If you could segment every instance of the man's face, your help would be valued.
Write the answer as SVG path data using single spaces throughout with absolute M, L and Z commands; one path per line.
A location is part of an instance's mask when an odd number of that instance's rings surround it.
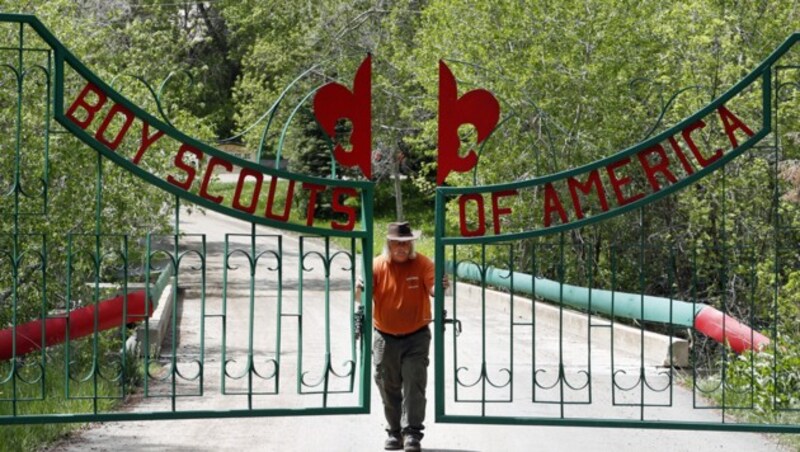
M 407 261 L 411 252 L 413 241 L 400 241 L 388 240 L 388 246 L 392 261 L 398 263 L 403 263 Z

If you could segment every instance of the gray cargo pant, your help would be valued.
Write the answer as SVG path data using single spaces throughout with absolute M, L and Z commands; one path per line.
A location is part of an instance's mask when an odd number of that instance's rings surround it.
M 412 434 L 421 440 L 426 406 L 425 392 L 427 383 L 427 368 L 429 364 L 429 350 L 431 339 L 431 329 L 427 326 L 416 332 L 403 336 L 393 336 L 376 330 L 373 345 L 373 357 L 375 368 L 374 378 L 381 395 L 384 407 L 384 413 L 388 424 L 386 430 L 390 433 Z

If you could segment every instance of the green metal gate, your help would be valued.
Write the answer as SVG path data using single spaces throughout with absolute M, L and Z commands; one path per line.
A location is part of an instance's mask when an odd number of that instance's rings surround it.
M 157 102 L 161 119 L 150 115 L 82 65 L 34 16 L 0 14 L 3 135 L 0 139 L 4 214 L 0 259 L 2 286 L 0 341 L 0 424 L 216 417 L 367 413 L 370 405 L 370 328 L 361 329 L 361 318 L 370 318 L 370 305 L 360 312 L 353 291 L 358 270 L 371 282 L 371 266 L 364 263 L 372 254 L 371 212 L 373 192 L 372 183 L 308 177 L 266 167 L 216 149 L 179 132 Z M 55 223 L 53 198 L 74 203 L 78 192 L 94 192 L 86 205 L 76 204 L 68 225 Z M 330 194 L 334 219 L 315 218 L 314 202 Z M 146 223 L 145 216 L 156 225 L 146 237 L 129 234 L 131 220 Z M 162 211 L 137 213 L 138 201 L 164 198 Z M 223 192 L 212 180 L 225 173 L 236 182 L 234 193 Z M 142 400 L 130 409 L 118 410 L 121 400 Z M 113 204 L 107 201 L 108 190 L 116 190 Z M 305 199 L 302 210 L 292 200 Z M 93 211 L 86 219 L 78 212 Z
M 249 416 L 368 413 L 370 401 L 370 331 L 361 322 L 372 317 L 368 303 L 361 312 L 355 298 L 355 275 L 363 273 L 370 300 L 373 188 L 370 183 L 308 177 L 265 167 L 223 152 L 178 132 L 157 104 L 161 119 L 150 115 L 91 72 L 33 17 L 0 14 L 2 87 L 0 110 L 7 133 L 0 138 L 0 182 L 4 216 L 0 260 L 0 424 Z M 795 327 L 796 318 L 778 309 L 778 300 L 792 296 L 799 235 L 778 166 L 798 153 L 781 126 L 781 113 L 794 108 L 797 66 L 784 64 L 799 37 L 795 34 L 738 84 L 697 113 L 644 142 L 586 166 L 530 180 L 492 186 L 438 189 L 436 203 L 436 281 L 446 272 L 456 284 L 449 294 L 438 287 L 435 308 L 435 397 L 437 422 L 451 422 L 800 432 L 794 421 L 753 424 L 745 415 L 758 407 L 755 386 L 761 380 L 782 384 L 768 403 L 777 415 L 796 412 L 797 372 L 781 344 L 781 334 Z M 699 212 L 718 214 L 710 243 L 673 234 L 681 225 L 654 213 L 694 189 Z M 155 231 L 142 237 L 128 234 L 120 212 L 157 193 L 168 193 L 162 212 L 143 212 L 161 220 Z M 52 224 L 52 198 L 68 199 L 76 191 L 68 174 L 91 188 L 91 219 Z M 743 171 L 758 173 L 771 201 L 730 199 L 728 188 Z M 765 211 L 765 224 L 746 230 L 737 225 L 734 207 L 747 202 Z M 323 220 L 314 216 L 314 200 L 330 193 L 336 218 Z M 234 175 L 235 193 L 221 193 L 213 181 L 218 174 Z M 109 204 L 103 195 L 113 189 L 130 191 L 127 203 Z M 61 400 L 59 413 L 43 412 L 41 400 Z M 131 411 L 117 411 L 120 401 L 141 398 Z M 86 159 L 68 154 L 87 146 L 97 152 Z M 720 333 L 717 346 L 704 339 L 708 331 Z M 301 197 L 307 201 L 298 212 L 291 200 Z M 199 207 L 208 211 L 207 216 L 186 215 Z M 295 233 L 290 235 L 259 228 L 263 225 Z M 733 301 L 750 309 L 732 313 Z M 732 345 L 761 353 L 731 352 Z M 555 305 L 536 304 L 530 299 L 547 299 Z M 770 299 L 766 311 L 755 300 Z M 713 201 L 696 193 L 715 192 Z
M 787 432 L 800 432 L 796 422 L 798 383 L 796 362 L 782 342 L 783 333 L 796 331 L 796 313 L 779 308 L 779 301 L 793 300 L 792 279 L 798 268 L 794 204 L 784 196 L 792 189 L 780 175 L 784 162 L 798 158 L 792 130 L 785 130 L 781 120 L 796 110 L 796 44 L 800 35 L 793 35 L 739 83 L 692 116 L 641 143 L 584 166 L 528 180 L 498 185 L 438 189 L 436 200 L 436 280 L 444 274 L 457 283 L 450 294 L 437 290 L 435 342 L 436 421 L 445 422 Z M 736 213 L 742 207 L 763 213 L 761 224 L 741 225 Z M 713 228 L 700 235 L 690 230 L 692 215 L 714 218 Z M 741 195 L 730 189 L 744 173 L 760 182 Z M 696 202 L 688 217 L 675 209 L 680 196 Z M 775 387 L 769 400 L 760 400 L 756 385 Z M 767 407 L 769 415 L 747 417 Z

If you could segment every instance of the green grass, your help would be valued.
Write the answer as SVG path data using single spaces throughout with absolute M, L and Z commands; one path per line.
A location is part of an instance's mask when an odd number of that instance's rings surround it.
M 92 413 L 95 408 L 93 378 L 85 382 L 70 381 L 69 398 L 66 397 L 65 365 L 61 347 L 55 347 L 48 350 L 48 358 L 43 372 L 39 372 L 38 358 L 31 356 L 25 358 L 29 364 L 21 371 L 15 382 L 11 379 L 0 386 L 0 417 L 14 416 L 16 404 L 16 415 L 38 415 Z M 54 423 L 7 425 L 0 428 L 0 448 L 4 451 L 24 451 L 37 450 L 81 428 L 83 423 Z M 122 402 L 124 395 L 119 383 L 98 378 L 97 383 L 97 412 L 109 412 Z M 125 379 L 129 382 L 135 381 L 140 370 L 131 368 Z M 10 362 L 0 363 L 0 371 L 4 377 L 10 374 Z M 73 368 L 73 372 L 85 376 L 87 372 Z M 85 340 L 75 342 L 76 346 L 86 345 Z M 80 356 L 88 355 L 84 349 Z

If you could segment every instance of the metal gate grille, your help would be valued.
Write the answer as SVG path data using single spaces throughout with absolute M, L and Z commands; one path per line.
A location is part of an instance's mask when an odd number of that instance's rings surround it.
M 457 282 L 451 293 L 436 292 L 436 418 L 443 422 L 800 432 L 790 413 L 796 412 L 796 372 L 780 341 L 783 334 L 794 330 L 795 315 L 778 310 L 778 300 L 793 296 L 791 281 L 797 269 L 794 206 L 783 197 L 787 186 L 779 176 L 779 162 L 796 158 L 794 146 L 784 146 L 789 131 L 781 129 L 781 114 L 796 106 L 790 93 L 797 67 L 784 64 L 800 35 L 793 35 L 746 78 L 707 106 L 661 134 L 601 160 L 563 172 L 514 183 L 437 190 L 436 250 L 437 282 L 444 273 Z M 717 218 L 705 241 L 687 232 L 692 220 L 672 209 L 678 196 L 696 198 L 694 214 Z M 754 388 L 766 380 L 778 387 L 767 404 L 775 415 L 756 425 L 747 414 L 765 406 Z M 757 209 L 765 220 L 760 225 L 741 225 L 736 216 L 737 208 Z M 749 188 L 751 196 L 735 195 L 731 187 L 741 174 L 759 182 Z
M 34 17 L 2 14 L 0 22 L 4 133 L 1 139 L 3 238 L 0 244 L 2 330 L 0 334 L 0 424 L 99 421 L 112 420 L 367 413 L 370 401 L 369 328 L 357 335 L 355 284 L 357 271 L 371 282 L 371 265 L 364 265 L 364 256 L 372 256 L 371 210 L 373 191 L 372 183 L 308 177 L 266 167 L 226 153 L 182 134 L 165 118 L 155 118 L 125 98 L 79 62 Z M 70 224 L 57 224 L 52 205 L 67 206 L 80 193 L 90 193 L 89 202 L 73 204 L 74 214 Z M 316 219 L 312 203 L 324 192 L 333 193 L 334 219 Z M 212 181 L 220 174 L 234 174 L 237 190 L 228 194 Z M 136 211 L 140 198 L 162 200 L 162 211 Z M 147 235 L 131 233 L 130 221 L 154 225 Z M 107 201 L 112 190 L 128 203 Z M 291 200 L 308 199 L 302 210 Z M 121 411 L 122 400 L 138 400 Z

